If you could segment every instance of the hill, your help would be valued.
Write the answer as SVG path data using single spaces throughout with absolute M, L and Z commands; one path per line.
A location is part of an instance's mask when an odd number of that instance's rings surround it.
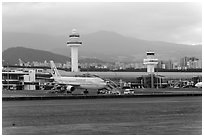
M 13 65 L 18 63 L 20 61 L 17 59 L 20 59 L 24 61 L 25 62 L 34 62 L 32 61 L 44 62 L 45 60 L 47 61 L 54 60 L 54 62 L 65 63 L 67 62 L 65 61 L 70 61 L 70 57 L 65 56 L 61 55 L 46 51 L 33 49 L 21 47 L 14 47 L 12 48 L 8 48 L 7 50 L 3 51 L 2 55 L 2 59 L 6 62 Z M 80 59 L 79 62 L 89 62 L 87 63 L 94 62 L 103 62 L 103 61 L 96 59 L 82 58 L 84 59 Z
M 195 45 L 195 46 L 180 44 L 171 43 L 159 41 L 150 41 L 144 40 L 128 37 L 123 36 L 116 33 L 110 32 L 103 31 L 91 34 L 90 34 L 83 37 L 84 41 L 83 39 L 84 46 L 79 50 L 83 53 L 89 53 L 89 51 L 93 52 L 91 54 L 98 55 L 96 54 L 101 55 L 102 52 L 107 58 L 112 57 L 112 59 L 119 60 L 131 60 L 133 61 L 140 60 L 146 57 L 146 52 L 149 51 L 154 51 L 159 59 L 165 59 L 163 60 L 172 59 L 177 59 L 186 56 L 195 56 L 199 58 L 202 58 L 202 45 Z
M 170 43 L 166 42 L 158 41 L 150 41 L 133 38 L 124 36 L 117 33 L 105 31 L 98 32 L 84 35 L 81 35 L 81 39 L 84 44 L 80 47 L 79 54 L 80 57 L 93 58 L 97 58 L 106 61 L 137 61 L 143 59 L 146 51 L 154 51 L 159 59 L 171 59 L 175 60 L 185 56 L 194 56 L 201 59 L 202 57 L 202 45 L 193 45 L 195 46 L 190 45 Z M 70 56 L 70 48 L 66 47 L 66 42 L 68 39 L 68 34 L 65 36 L 55 36 L 39 34 L 19 33 L 3 32 L 2 35 L 3 40 L 2 44 L 3 46 L 3 50 L 7 49 L 10 47 L 15 47 L 17 46 L 26 47 L 48 51 L 62 55 Z

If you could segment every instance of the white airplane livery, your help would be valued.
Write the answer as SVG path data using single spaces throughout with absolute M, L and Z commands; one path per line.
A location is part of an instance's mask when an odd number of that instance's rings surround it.
M 92 76 L 85 76 L 69 77 L 64 77 L 60 75 L 53 61 L 50 61 L 51 69 L 52 73 L 52 77 L 54 80 L 56 84 L 60 85 L 65 86 L 67 91 L 69 92 L 73 92 L 76 88 L 85 89 L 87 92 L 87 89 L 97 89 L 99 90 L 105 88 L 107 84 L 104 80 L 98 77 Z

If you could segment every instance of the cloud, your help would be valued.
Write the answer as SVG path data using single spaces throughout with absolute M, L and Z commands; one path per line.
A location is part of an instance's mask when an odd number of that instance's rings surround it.
M 43 33 L 51 35 L 67 35 L 73 28 L 77 28 L 80 33 L 85 34 L 103 30 L 113 31 L 126 36 L 150 40 L 156 40 L 180 43 L 201 43 L 202 13 L 202 7 L 197 3 L 140 3 L 136 2 L 130 3 L 131 2 L 123 3 L 110 2 L 104 3 L 72 3 L 3 3 L 2 10 L 3 31 L 16 32 L 39 33 Z

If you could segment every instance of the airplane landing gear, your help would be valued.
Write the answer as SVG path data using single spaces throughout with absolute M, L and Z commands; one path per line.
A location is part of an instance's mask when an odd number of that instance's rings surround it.
M 97 94 L 100 94 L 100 90 L 99 91 L 98 89 Z
M 86 95 L 88 94 L 88 90 L 86 89 L 84 92 L 85 96 Z

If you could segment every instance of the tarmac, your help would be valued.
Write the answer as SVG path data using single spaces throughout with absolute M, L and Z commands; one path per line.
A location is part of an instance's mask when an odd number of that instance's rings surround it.
M 187 96 L 202 96 L 202 89 L 195 88 L 192 88 L 188 89 L 135 89 L 135 93 L 133 94 L 128 94 L 130 95 L 124 94 L 119 95 L 111 94 L 100 94 L 98 95 L 96 91 L 92 90 L 91 90 L 89 94 L 86 95 L 82 94 L 82 90 L 73 91 L 75 92 L 73 94 L 57 93 L 52 93 L 48 90 L 37 90 L 33 91 L 19 90 L 20 91 L 14 90 L 12 91 L 4 90 L 3 89 L 2 98 L 3 101 L 20 100 L 43 100 L 62 99 L 88 99 L 107 98 L 127 98 L 154 97 L 160 97 Z

